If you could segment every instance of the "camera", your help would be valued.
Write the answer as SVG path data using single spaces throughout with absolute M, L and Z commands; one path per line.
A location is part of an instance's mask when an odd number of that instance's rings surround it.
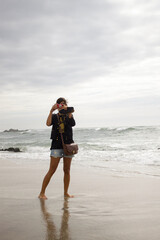
M 67 107 L 67 109 L 65 110 L 63 109 L 59 111 L 61 114 L 66 115 L 69 113 L 73 113 L 74 111 L 74 107 Z
M 57 108 L 62 108 L 63 106 L 63 104 L 57 104 Z

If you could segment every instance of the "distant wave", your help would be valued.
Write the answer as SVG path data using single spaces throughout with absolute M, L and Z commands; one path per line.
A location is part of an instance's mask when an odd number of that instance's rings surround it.
M 76 131 L 87 131 L 85 132 L 90 131 L 104 132 L 108 131 L 109 132 L 122 132 L 129 131 L 138 130 L 138 128 L 134 127 L 108 127 L 104 128 L 104 127 L 102 128 L 88 128 L 76 129 Z
M 136 127 L 118 127 L 120 128 L 116 128 L 115 131 L 123 132 L 127 131 L 131 131 L 138 130 Z
M 77 128 L 76 131 L 84 131 L 88 132 L 88 131 L 107 132 L 107 131 L 110 132 L 119 132 L 124 133 L 122 132 L 138 131 L 146 131 L 151 130 L 149 131 L 156 130 L 160 130 L 160 126 L 128 126 L 124 127 L 118 126 L 120 127 L 105 127 L 89 128 Z

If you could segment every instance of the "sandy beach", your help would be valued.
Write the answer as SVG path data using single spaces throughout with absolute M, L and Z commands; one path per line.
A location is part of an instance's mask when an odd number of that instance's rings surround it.
M 6 240 L 14 239 L 19 240 L 38 239 L 36 240 L 47 239 L 64 239 L 66 240 L 71 239 L 75 240 L 104 239 L 110 240 L 114 239 L 129 240 L 158 240 L 160 237 L 160 193 L 159 189 L 160 183 L 160 178 L 146 176 L 124 177 L 112 176 L 107 172 L 88 168 L 72 166 L 71 175 L 70 193 L 76 196 L 71 199 L 64 199 L 63 194 L 63 174 L 62 165 L 61 163 L 56 173 L 51 180 L 46 192 L 48 200 L 40 200 L 38 197 L 43 177 L 48 169 L 47 163 L 40 166 L 37 164 L 30 165 L 26 163 L 20 164 L 13 163 L 11 160 L 0 160 L 1 167 L 0 172 L 0 231 L 1 239 Z

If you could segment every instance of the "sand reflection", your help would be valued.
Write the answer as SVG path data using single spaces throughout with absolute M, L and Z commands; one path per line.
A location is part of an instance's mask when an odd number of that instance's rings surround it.
M 40 199 L 40 202 L 42 214 L 44 220 L 46 224 L 46 240 L 68 240 L 70 239 L 69 234 L 69 230 L 68 226 L 69 216 L 68 203 L 68 199 L 66 198 L 64 198 L 63 209 L 62 207 L 63 212 L 62 216 L 60 229 L 59 232 L 58 232 L 55 224 L 53 220 L 53 216 L 52 214 L 48 212 L 46 205 L 46 200 Z

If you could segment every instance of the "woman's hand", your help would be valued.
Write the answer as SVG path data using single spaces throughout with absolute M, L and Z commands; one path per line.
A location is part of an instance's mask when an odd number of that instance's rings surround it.
M 71 118 L 73 117 L 72 113 L 68 113 L 68 117 Z
M 50 111 L 51 113 L 57 109 L 57 104 L 54 104 L 51 109 Z
M 63 104 L 64 103 L 58 105 L 62 105 L 62 106 L 58 108 L 58 107 L 57 103 L 53 105 L 50 111 L 51 113 L 57 109 L 60 110 L 65 109 L 63 110 L 67 110 L 67 105 Z

